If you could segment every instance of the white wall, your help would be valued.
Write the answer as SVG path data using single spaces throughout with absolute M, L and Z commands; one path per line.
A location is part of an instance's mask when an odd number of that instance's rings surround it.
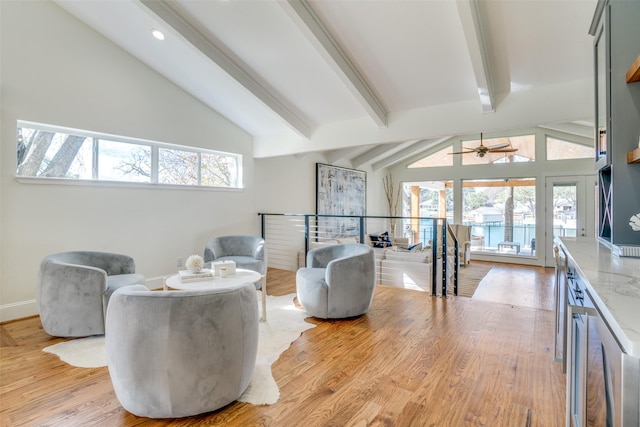
M 267 213 L 300 213 L 307 214 L 316 212 L 316 163 L 322 163 L 329 164 L 325 157 L 316 153 L 298 157 L 290 156 L 256 159 L 254 163 L 255 167 L 255 176 L 259 177 L 256 183 L 256 204 L 258 212 Z M 365 167 L 356 169 L 367 171 L 367 215 L 388 215 L 388 209 L 382 188 L 382 180 L 385 172 L 373 172 L 370 168 Z M 339 167 L 354 168 L 349 162 L 341 161 L 332 164 Z
M 252 140 L 250 136 L 49 1 L 1 1 L 1 130 L 0 171 L 1 175 L 0 236 L 0 321 L 38 313 L 35 305 L 37 272 L 40 260 L 48 254 L 68 250 L 95 250 L 125 253 L 135 257 L 138 271 L 150 278 L 176 272 L 176 258 L 202 252 L 205 241 L 215 235 L 231 233 L 254 233 L 259 231 L 255 205 Z M 246 188 L 240 191 L 222 191 L 191 189 L 143 188 L 131 186 L 71 185 L 25 183 L 16 181 L 16 123 L 17 119 L 126 136 L 240 153 L 244 156 L 244 181 Z

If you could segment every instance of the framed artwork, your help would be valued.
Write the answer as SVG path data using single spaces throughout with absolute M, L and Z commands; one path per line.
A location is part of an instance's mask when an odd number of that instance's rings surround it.
M 345 236 L 356 236 L 360 233 L 359 229 L 360 221 L 357 217 L 366 215 L 366 172 L 357 170 L 316 163 L 316 214 L 354 216 L 350 218 L 318 218 L 318 235 L 324 238 L 331 238 Z

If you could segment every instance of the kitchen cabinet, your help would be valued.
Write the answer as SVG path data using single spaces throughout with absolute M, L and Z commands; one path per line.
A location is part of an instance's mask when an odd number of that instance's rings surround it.
M 626 82 L 629 84 L 633 83 L 640 82 L 640 54 L 638 56 L 627 72 L 626 77 Z M 631 151 L 627 155 L 627 164 L 640 163 L 640 137 L 639 140 L 639 147 Z
M 640 159 L 640 155 L 636 151 L 640 134 L 640 83 L 627 83 L 628 78 L 634 82 L 640 72 L 639 46 L 640 34 L 640 1 L 599 0 L 596 9 L 589 32 L 594 38 L 594 55 L 595 139 L 595 159 L 598 172 L 598 236 L 603 240 L 610 243 L 618 253 L 625 256 L 640 253 L 640 232 L 634 232 L 629 225 L 630 218 L 640 212 L 640 168 L 636 164 Z

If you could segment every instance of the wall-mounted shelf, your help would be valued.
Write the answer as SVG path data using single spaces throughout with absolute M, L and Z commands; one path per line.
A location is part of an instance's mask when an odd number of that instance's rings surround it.
M 627 163 L 629 164 L 636 163 L 640 163 L 640 147 L 632 151 L 627 154 Z
M 626 75 L 626 82 L 629 83 L 639 82 L 640 80 L 640 54 L 633 63 L 629 69 Z

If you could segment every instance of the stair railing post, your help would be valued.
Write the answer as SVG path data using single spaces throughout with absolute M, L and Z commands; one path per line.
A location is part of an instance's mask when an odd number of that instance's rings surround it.
M 442 298 L 447 298 L 447 263 L 448 253 L 447 249 L 448 229 L 447 219 L 442 219 L 442 228 L 443 242 L 442 257 L 441 261 L 442 265 Z
M 305 263 L 305 267 L 307 266 L 306 263 L 307 255 L 309 248 L 309 215 L 305 214 L 304 219 L 304 225 L 305 245 L 305 252 L 304 250 L 305 257 L 304 255 Z
M 431 220 L 432 224 L 432 295 L 433 297 L 437 296 L 437 261 L 438 263 L 437 252 L 438 248 L 437 247 L 438 242 L 437 241 L 437 237 L 438 229 L 436 219 L 432 218 Z

